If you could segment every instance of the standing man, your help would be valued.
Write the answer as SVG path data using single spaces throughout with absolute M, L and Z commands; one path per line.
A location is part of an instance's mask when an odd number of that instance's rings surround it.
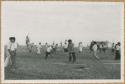
M 68 46 L 68 43 L 66 41 L 64 44 L 64 52 L 68 52 L 68 48 L 67 50 Z
M 45 53 L 45 57 L 46 61 L 49 55 L 50 56 L 52 52 L 51 53 L 52 49 L 52 47 L 53 46 L 49 45 L 48 46 Z
M 10 68 L 12 69 L 10 70 L 15 70 L 16 68 L 16 55 L 17 47 L 17 43 L 14 41 L 16 40 L 15 37 L 10 37 L 9 39 L 10 41 L 8 45 L 7 46 L 8 51 L 10 55 L 10 57 L 11 63 L 12 63 Z
M 52 53 L 54 53 L 55 55 L 56 51 L 56 47 L 55 42 L 53 42 L 52 47 Z
M 103 52 L 106 53 L 107 46 L 106 43 L 103 43 Z
M 120 42 L 118 42 L 115 47 L 115 60 L 120 60 L 121 55 L 120 54 Z
M 26 44 L 29 51 L 30 53 L 31 51 L 30 40 L 28 34 L 26 37 Z
M 40 41 L 39 45 L 37 45 L 37 54 L 40 55 L 41 54 L 41 50 L 42 46 Z
M 97 42 L 94 42 L 94 44 L 92 48 L 93 50 L 93 54 L 98 60 L 99 58 L 97 55 L 97 48 L 98 50 Z
M 116 44 L 112 43 L 112 53 L 114 53 L 115 49 L 115 45 Z
M 79 42 L 79 47 L 78 45 L 79 51 L 80 54 L 83 50 L 83 46 L 82 42 Z
M 28 48 L 30 41 L 28 34 L 26 37 L 26 44 Z
M 69 58 L 69 62 L 71 62 L 72 60 L 73 63 L 76 62 L 76 57 L 74 49 L 74 44 L 73 44 L 71 39 L 69 39 L 68 42 L 68 46 Z
M 91 41 L 89 49 L 90 49 L 90 53 L 94 50 L 92 49 L 94 44 L 94 41 Z
M 48 45 L 47 41 L 45 44 L 45 49 L 47 49 Z

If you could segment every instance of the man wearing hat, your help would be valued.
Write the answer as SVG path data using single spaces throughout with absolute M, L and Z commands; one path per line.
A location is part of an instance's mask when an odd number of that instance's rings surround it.
M 12 63 L 10 68 L 13 70 L 15 70 L 16 66 L 16 58 L 15 60 L 16 56 L 17 44 L 15 41 L 16 40 L 15 37 L 10 37 L 9 39 L 10 41 L 8 45 L 7 46 L 8 51 L 10 55 L 10 59 Z

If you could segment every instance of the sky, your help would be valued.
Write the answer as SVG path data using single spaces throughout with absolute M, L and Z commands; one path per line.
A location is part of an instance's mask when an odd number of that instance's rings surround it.
M 108 40 L 106 41 L 116 42 L 121 40 L 121 29 L 123 29 L 122 14 L 124 9 L 123 5 L 125 4 L 121 3 L 101 3 L 92 2 L 94 3 L 84 2 L 69 2 L 63 1 L 55 2 L 57 1 L 51 2 L 47 1 L 49 2 L 29 1 L 30 2 L 23 1 L 19 2 L 18 0 L 17 2 L 12 1 L 2 2 L 2 37 L 5 43 L 6 43 L 10 40 L 7 39 L 11 36 L 15 36 L 16 37 L 16 41 L 20 44 L 25 44 L 25 38 L 28 33 L 31 40 L 31 42 L 38 44 L 39 42 L 44 43 L 46 42 L 51 43 L 54 41 L 59 43 L 59 42 L 69 38 L 73 40 L 73 42 L 77 42 L 81 41 L 86 44 L 92 40 L 104 41 Z

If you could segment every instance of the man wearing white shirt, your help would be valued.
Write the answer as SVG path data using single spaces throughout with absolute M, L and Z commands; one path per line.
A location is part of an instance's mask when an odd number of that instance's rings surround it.
M 49 45 L 46 50 L 46 54 L 45 59 L 47 59 L 49 55 L 50 55 L 52 50 L 52 46 Z
M 97 42 L 94 42 L 94 44 L 92 48 L 93 50 L 94 55 L 98 60 L 99 58 L 97 55 L 97 48 L 98 50 Z
M 10 41 L 7 46 L 8 51 L 10 55 L 11 63 L 12 61 L 11 69 L 15 69 L 16 67 L 16 58 L 15 60 L 16 56 L 17 44 L 15 41 L 16 40 L 15 37 L 10 37 L 9 39 Z
M 82 42 L 80 42 L 78 48 L 79 48 L 79 52 L 80 54 L 83 50 L 83 46 Z
M 42 46 L 40 42 L 38 46 L 37 44 L 37 54 L 41 54 L 41 50 Z
M 64 52 L 68 52 L 68 44 L 69 43 L 65 42 L 64 47 Z

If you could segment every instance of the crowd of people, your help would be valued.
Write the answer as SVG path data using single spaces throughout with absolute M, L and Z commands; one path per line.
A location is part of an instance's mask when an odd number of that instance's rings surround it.
M 16 58 L 15 60 L 16 56 L 16 52 L 18 45 L 16 42 L 16 38 L 14 37 L 10 37 L 9 39 L 10 41 L 8 45 L 7 46 L 7 50 L 8 54 L 5 60 L 5 66 L 6 68 L 9 64 L 11 68 L 11 69 L 15 69 L 16 67 L 16 62 L 15 64 Z M 60 43 L 60 46 L 63 49 L 64 53 L 68 53 L 69 57 L 68 60 L 69 58 L 69 62 L 75 63 L 76 61 L 76 53 L 74 44 L 72 39 L 67 39 L 69 40 L 65 40 L 64 44 L 62 43 Z M 105 42 L 101 42 L 93 41 L 90 43 L 89 49 L 91 53 L 92 51 L 94 57 L 95 56 L 98 60 L 99 58 L 97 51 L 98 52 L 103 53 L 103 52 L 105 53 L 108 47 L 106 43 Z M 50 55 L 54 53 L 55 55 L 59 46 L 57 43 L 56 45 L 53 41 L 53 44 L 49 45 L 48 43 L 45 43 L 44 48 L 45 46 L 45 60 L 47 60 L 49 56 L 52 56 Z M 120 57 L 120 42 L 116 43 L 117 44 L 113 43 L 112 44 L 111 51 L 114 55 L 115 53 L 115 60 L 116 60 L 120 59 L 121 55 Z M 31 41 L 30 40 L 28 36 L 26 36 L 26 42 L 27 50 L 28 48 L 29 52 L 32 52 L 32 48 L 34 47 L 34 44 L 29 42 Z M 37 52 L 36 53 L 40 55 L 41 54 L 41 50 L 43 46 L 40 41 L 38 45 L 36 45 Z M 81 42 L 79 42 L 78 47 L 78 49 L 77 47 L 79 53 L 82 53 L 83 51 L 83 43 Z
M 93 51 L 95 57 L 98 58 L 99 58 L 97 54 L 97 51 L 101 52 L 100 53 L 104 52 L 105 54 L 107 49 L 108 51 L 108 44 L 107 43 L 102 41 L 103 42 L 92 41 L 90 45 L 90 51 Z M 117 44 L 113 43 L 112 44 L 111 50 L 112 54 L 115 54 L 115 60 L 119 60 L 121 56 L 120 54 L 121 50 L 120 48 L 121 46 L 120 42 L 115 43 Z

